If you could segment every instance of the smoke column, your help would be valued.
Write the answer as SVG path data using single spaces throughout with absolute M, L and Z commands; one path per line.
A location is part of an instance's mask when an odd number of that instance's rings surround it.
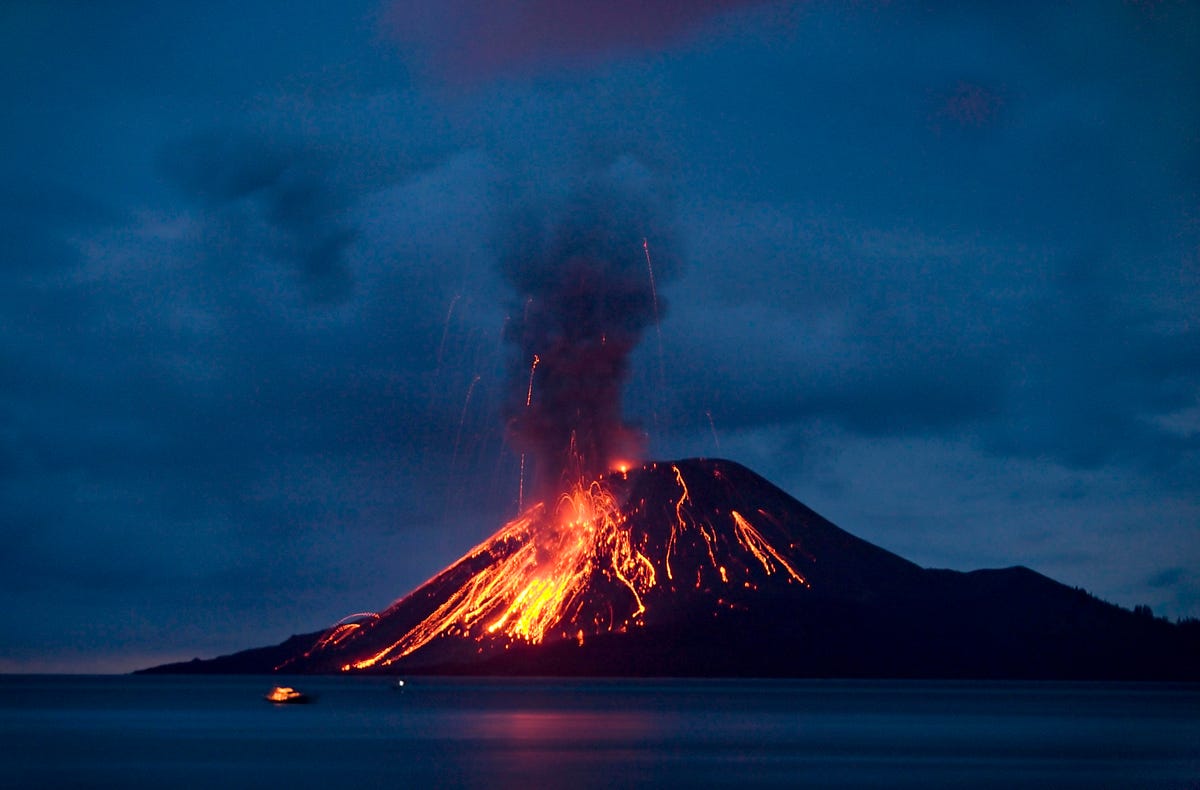
M 614 460 L 640 457 L 646 441 L 642 432 L 624 422 L 621 406 L 622 389 L 628 374 L 628 359 L 645 329 L 656 321 L 655 295 L 644 257 L 643 238 L 649 236 L 655 243 L 659 281 L 675 273 L 664 206 L 643 168 L 623 159 L 601 173 L 580 180 L 552 205 L 527 205 L 509 225 L 501 267 L 516 296 L 506 338 L 514 347 L 507 414 L 510 440 L 517 451 L 528 454 L 532 462 L 530 493 L 539 500 L 555 495 L 565 483 L 592 478 L 608 470 Z M 530 367 L 536 354 L 538 361 L 529 397 Z M 658 315 L 666 307 L 659 298 Z

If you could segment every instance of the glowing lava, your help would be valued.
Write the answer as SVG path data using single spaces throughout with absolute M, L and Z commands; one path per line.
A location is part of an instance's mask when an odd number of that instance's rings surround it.
M 679 583 L 717 607 L 732 608 L 731 599 L 778 575 L 781 583 L 808 586 L 793 545 L 762 511 L 768 523 L 761 530 L 737 510 L 698 512 L 680 467 L 651 465 L 586 483 L 578 482 L 550 507 L 538 502 L 450 567 L 380 615 L 359 614 L 331 628 L 302 658 L 350 671 L 386 668 L 432 645 L 484 654 L 521 645 L 566 640 L 582 645 L 593 635 L 639 627 L 680 593 Z M 651 514 L 645 496 L 633 501 L 633 480 L 649 477 L 669 482 L 675 493 Z M 385 626 L 396 621 L 410 623 L 401 630 Z
M 552 513 L 541 502 L 504 526 L 495 536 L 469 553 L 461 562 L 470 562 L 486 554 L 496 560 L 452 594 L 430 615 L 400 639 L 373 654 L 342 667 L 346 670 L 385 666 L 417 650 L 439 636 L 455 636 L 515 640 L 538 644 L 553 634 L 569 638 L 581 609 L 580 597 L 596 574 L 619 581 L 636 602 L 635 611 L 619 624 L 594 618 L 589 627 L 609 630 L 636 622 L 645 609 L 640 596 L 656 583 L 653 564 L 632 541 L 615 497 L 599 480 L 587 485 L 579 484 L 560 497 Z M 581 640 L 578 627 L 574 638 Z

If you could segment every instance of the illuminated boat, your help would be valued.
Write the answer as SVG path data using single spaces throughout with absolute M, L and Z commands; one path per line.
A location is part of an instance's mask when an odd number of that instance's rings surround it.
M 302 704 L 311 702 L 313 698 L 291 687 L 274 687 L 269 693 L 264 696 L 264 699 L 270 702 L 280 704 Z

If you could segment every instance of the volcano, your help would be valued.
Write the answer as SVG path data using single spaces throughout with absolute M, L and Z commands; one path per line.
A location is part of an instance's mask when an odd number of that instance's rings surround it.
M 1022 567 L 968 572 L 926 569 L 843 531 L 753 472 L 731 461 L 694 459 L 610 473 L 526 511 L 450 566 L 382 612 L 358 614 L 318 634 L 293 637 L 280 646 L 155 668 L 151 672 L 416 673 L 495 675 L 1200 679 L 1200 637 L 1193 623 L 1179 625 L 1120 608 Z

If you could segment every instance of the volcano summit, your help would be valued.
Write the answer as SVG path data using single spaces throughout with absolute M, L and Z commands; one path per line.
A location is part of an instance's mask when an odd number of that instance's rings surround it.
M 278 647 L 151 669 L 156 672 L 415 673 L 522 675 L 1068 678 L 1200 679 L 1200 639 L 1197 630 L 1110 605 L 1022 567 L 966 573 L 925 569 L 843 531 L 753 472 L 731 461 L 695 459 L 614 472 L 562 495 L 555 504 L 533 506 L 445 570 L 379 614 L 364 614 L 317 634 L 292 638 Z

